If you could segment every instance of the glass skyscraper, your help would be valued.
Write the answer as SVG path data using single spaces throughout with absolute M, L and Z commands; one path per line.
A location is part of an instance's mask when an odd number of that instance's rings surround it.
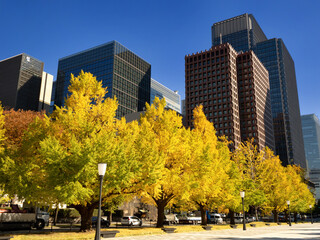
M 56 106 L 62 106 L 64 103 L 64 99 L 67 97 L 71 74 L 78 75 L 81 70 L 92 73 L 96 77 L 98 81 L 102 81 L 103 86 L 107 88 L 108 92 L 106 97 L 111 97 L 116 96 L 119 104 L 116 116 L 119 118 L 129 113 L 140 111 L 142 111 L 146 102 L 150 103 L 151 68 L 151 65 L 119 43 L 115 41 L 112 41 L 60 59 L 59 61 L 56 87 L 55 102 Z
M 253 50 L 259 59 L 269 72 L 270 94 L 275 138 L 276 154 L 279 155 L 283 165 L 292 164 L 300 165 L 301 167 L 306 168 L 306 161 L 304 152 L 299 103 L 298 98 L 294 63 L 282 40 L 276 38 L 268 40 L 258 24 L 251 14 L 245 14 L 217 23 L 212 26 L 212 44 L 214 46 L 221 42 L 228 42 L 238 51 L 246 51 L 249 49 Z
M 4 60 L 0 61 L 0 103 L 6 108 L 12 108 L 16 110 L 20 109 L 25 110 L 41 111 L 43 110 L 49 112 L 53 76 L 43 71 L 44 63 L 41 61 L 27 54 L 23 53 Z
M 151 79 L 151 102 L 152 104 L 154 100 L 156 96 L 157 97 L 160 99 L 165 98 L 167 104 L 166 107 L 175 111 L 179 113 L 181 113 L 180 95 L 179 95 L 177 91 L 173 91 L 153 79 Z
M 305 115 L 301 116 L 302 124 L 302 128 L 304 141 L 305 155 L 308 162 L 310 181 L 315 184 L 316 194 L 316 198 L 320 200 L 320 122 L 318 117 L 314 114 Z
M 267 40 L 267 38 L 255 19 L 252 14 L 246 14 L 248 13 L 232 18 L 216 23 L 212 27 L 212 40 L 213 46 L 219 45 L 221 43 L 226 43 L 226 42 L 230 43 L 237 52 L 241 51 L 245 52 L 252 49 L 258 43 Z

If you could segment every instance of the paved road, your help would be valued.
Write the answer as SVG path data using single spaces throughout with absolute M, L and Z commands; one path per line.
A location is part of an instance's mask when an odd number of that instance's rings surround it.
M 161 235 L 151 235 L 130 237 L 126 237 L 114 238 L 120 240 L 170 240 L 176 239 L 205 240 L 234 240 L 238 239 L 245 240 L 252 240 L 256 239 L 265 240 L 273 240 L 288 239 L 292 240 L 311 239 L 316 239 L 320 240 L 320 223 L 316 223 L 314 224 L 295 224 L 290 227 L 286 225 L 265 227 L 253 228 L 248 228 L 245 232 L 241 229 L 233 229 L 210 231 L 201 232 L 185 233 L 177 233 Z

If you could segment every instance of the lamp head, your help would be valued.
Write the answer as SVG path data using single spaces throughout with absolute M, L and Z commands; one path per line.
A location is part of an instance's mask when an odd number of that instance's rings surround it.
M 240 195 L 242 199 L 243 198 L 245 197 L 245 191 L 240 191 Z
M 312 205 L 309 205 L 310 210 L 312 207 Z
M 98 163 L 98 168 L 99 176 L 104 176 L 106 171 L 107 163 Z
M 286 201 L 287 205 L 290 205 L 290 200 L 288 200 Z

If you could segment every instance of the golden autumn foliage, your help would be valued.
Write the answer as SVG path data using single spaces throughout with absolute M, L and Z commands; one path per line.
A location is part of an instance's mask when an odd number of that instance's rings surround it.
M 309 205 L 313 206 L 315 204 L 315 200 L 313 195 L 308 188 L 307 184 L 305 183 L 304 176 L 304 171 L 299 167 L 295 165 L 290 165 L 286 167 L 286 172 L 288 180 L 291 183 L 289 187 L 289 195 L 288 200 L 290 200 L 290 208 L 292 212 L 307 212 L 309 209 Z
M 233 155 L 233 159 L 236 163 L 240 171 L 241 189 L 246 191 L 246 208 L 250 206 L 254 207 L 257 215 L 257 210 L 258 208 L 262 209 L 265 213 L 269 213 L 273 212 L 275 216 L 275 221 L 277 221 L 277 213 L 287 209 L 286 201 L 289 200 L 292 202 L 292 210 L 298 212 L 307 210 L 308 205 L 315 201 L 312 194 L 305 183 L 303 181 L 303 175 L 298 167 L 290 165 L 286 167 L 282 166 L 279 157 L 274 155 L 273 151 L 268 148 L 267 147 L 259 151 L 254 143 L 253 139 L 252 139 L 241 144 L 236 150 Z
M 59 201 L 71 204 L 79 211 L 82 217 L 82 231 L 90 228 L 93 210 L 98 206 L 98 185 L 97 164 L 102 161 L 108 164 L 103 186 L 103 202 L 107 204 L 112 202 L 115 198 L 124 197 L 129 194 L 140 191 L 148 181 L 147 177 L 140 172 L 144 167 L 144 163 L 136 150 L 136 146 L 140 132 L 137 122 L 126 123 L 125 119 L 120 120 L 115 118 L 118 105 L 116 99 L 104 98 L 107 90 L 89 73 L 81 72 L 78 77 L 72 76 L 69 91 L 71 95 L 67 98 L 65 107 L 57 108 L 50 117 L 46 120 L 49 127 L 48 134 L 40 143 L 39 154 L 45 163 L 45 170 L 49 184 Z M 152 176 L 152 170 L 148 173 Z
M 148 145 L 142 146 L 143 152 L 145 148 L 153 153 L 153 157 L 159 163 L 158 177 L 155 182 L 146 188 L 143 195 L 146 200 L 153 200 L 158 209 L 158 221 L 157 226 L 159 227 L 163 226 L 164 208 L 168 203 L 176 198 L 183 199 L 187 189 L 189 177 L 192 172 L 190 160 L 190 148 L 189 141 L 190 131 L 183 127 L 181 117 L 174 111 L 165 109 L 165 100 L 156 98 L 151 106 L 146 103 L 146 112 L 142 115 L 140 120 L 141 130 L 145 135 L 141 136 L 148 140 Z
M 200 105 L 194 109 L 193 113 L 194 123 L 194 128 L 191 132 L 190 138 L 191 150 L 192 148 L 190 161 L 192 164 L 192 173 L 189 178 L 188 201 L 194 204 L 196 209 L 200 208 L 202 217 L 202 224 L 205 225 L 207 224 L 205 211 L 218 206 L 221 206 L 223 202 L 228 201 L 230 196 L 229 191 L 231 186 L 227 183 L 230 179 L 229 172 L 233 166 L 233 164 L 230 159 L 230 155 L 229 150 L 225 141 L 220 141 L 217 139 L 215 130 L 212 123 L 207 120 L 202 110 L 202 106 Z
M 32 173 L 37 174 L 38 168 L 28 161 L 28 157 L 33 157 L 33 155 L 28 155 L 27 152 L 28 148 L 23 145 L 23 140 L 26 134 L 28 134 L 29 128 L 36 119 L 43 117 L 43 113 L 19 110 L 18 111 L 10 110 L 8 111 L 4 111 L 2 117 L 4 121 L 3 127 L 5 140 L 3 145 L 4 149 L 4 156 L 0 158 L 0 162 L 1 166 L 0 171 L 0 181 L 6 193 L 10 195 L 11 197 L 18 194 L 22 199 L 26 192 L 35 194 L 36 184 L 33 184 L 33 175 L 29 174 Z
M 66 203 L 76 208 L 81 215 L 81 230 L 90 229 L 93 210 L 98 206 L 99 186 L 97 164 L 103 162 L 107 163 L 107 170 L 104 178 L 102 199 L 105 206 L 111 206 L 133 196 L 139 196 L 144 201 L 156 205 L 158 209 L 158 227 L 162 227 L 165 207 L 177 202 L 190 209 L 200 209 L 205 219 L 205 211 L 211 208 L 228 209 L 239 212 L 241 204 L 239 190 L 246 190 L 246 210 L 251 206 L 259 207 L 266 212 L 286 210 L 286 200 L 291 200 L 293 211 L 305 211 L 309 205 L 314 203 L 313 197 L 302 177 L 301 170 L 294 166 L 283 167 L 278 157 L 268 147 L 259 151 L 252 141 L 243 143 L 231 155 L 225 138 L 217 138 L 214 127 L 206 118 L 201 106 L 194 109 L 194 129 L 187 129 L 183 126 L 181 117 L 174 111 L 165 109 L 165 100 L 156 98 L 152 105 L 146 104 L 146 110 L 141 116 L 140 120 L 128 123 L 123 119 L 115 118 L 118 105 L 116 98 L 105 98 L 107 90 L 92 74 L 82 72 L 76 77 L 72 75 L 69 88 L 70 95 L 65 102 L 65 106 L 56 109 L 50 116 L 22 111 L 8 111 L 4 115 L 0 106 L 0 186 L 8 193 L 30 201 L 43 204 Z
M 265 160 L 263 155 L 263 151 L 259 151 L 258 147 L 254 143 L 254 138 L 245 142 L 242 142 L 238 148 L 234 151 L 233 156 L 233 160 L 236 164 L 239 170 L 240 175 L 239 180 L 241 184 L 241 190 L 245 191 L 246 198 L 245 205 L 245 209 L 249 209 L 249 205 L 250 206 L 254 207 L 256 216 L 258 219 L 257 213 L 257 209 L 266 201 L 266 197 L 262 187 L 264 187 L 261 181 L 263 177 L 262 174 L 264 170 L 263 163 Z
M 5 131 L 4 126 L 5 122 L 5 118 L 3 114 L 3 109 L 1 105 L 1 101 L 0 103 L 0 154 L 1 154 L 3 150 L 3 146 L 5 138 Z
M 44 113 L 37 112 L 28 110 L 29 111 L 19 110 L 16 111 L 12 109 L 11 110 L 7 110 L 3 112 L 5 121 L 4 128 L 5 128 L 5 132 L 6 142 L 7 148 L 16 148 L 21 146 L 21 143 L 24 136 L 24 134 L 28 129 L 29 126 L 37 117 L 42 118 L 44 115 Z

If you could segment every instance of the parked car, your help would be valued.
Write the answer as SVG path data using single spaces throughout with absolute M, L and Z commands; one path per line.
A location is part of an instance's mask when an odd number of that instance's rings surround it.
M 109 227 L 110 225 L 110 221 L 102 217 L 101 218 L 101 227 Z M 97 223 L 97 221 L 98 217 L 94 216 L 91 220 L 92 220 L 92 227 L 96 227 Z
M 167 214 L 166 216 L 165 214 L 164 224 L 167 225 L 175 224 L 175 225 L 179 223 L 179 220 L 176 214 Z
M 288 219 L 289 217 L 287 219 L 285 215 L 281 214 L 279 214 L 278 217 L 278 221 L 281 222 L 285 222 L 290 220 Z M 294 220 L 294 218 L 291 214 L 291 222 L 295 221 Z
M 142 220 L 139 218 L 135 216 L 125 216 L 127 217 L 123 217 L 121 220 L 121 225 L 134 226 L 141 226 L 142 224 Z
M 218 224 L 222 224 L 223 222 L 223 220 L 221 214 L 217 213 L 211 213 L 210 216 L 210 223 Z
M 252 222 L 256 221 L 256 217 L 254 216 L 250 216 L 246 217 L 246 219 L 247 222 Z
M 234 220 L 236 224 L 243 223 L 243 217 L 240 216 L 236 216 L 235 215 Z

